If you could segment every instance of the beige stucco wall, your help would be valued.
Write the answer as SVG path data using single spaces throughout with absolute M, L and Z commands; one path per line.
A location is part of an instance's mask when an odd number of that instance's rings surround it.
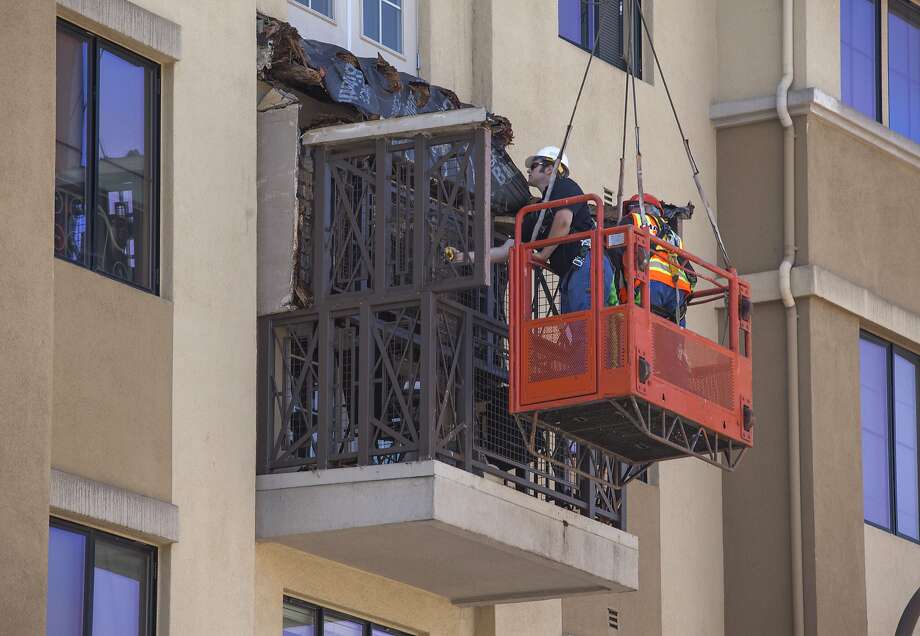
M 491 43 L 491 102 L 485 105 L 512 119 L 516 139 L 508 151 L 519 166 L 539 147 L 561 144 L 587 60 L 586 52 L 558 37 L 556 3 L 505 0 L 492 3 L 491 25 L 496 34 Z M 717 84 L 716 39 L 692 39 L 692 46 L 687 46 L 686 34 L 711 32 L 716 20 L 716 1 L 709 0 L 688 5 L 663 2 L 653 3 L 654 33 L 658 50 L 671 89 L 710 197 L 715 201 L 715 134 L 709 122 L 709 104 L 714 99 Z M 586 192 L 601 193 L 604 186 L 616 192 L 622 131 L 622 112 L 625 73 L 598 59 L 592 66 L 567 148 L 574 177 Z M 637 81 L 645 189 L 675 203 L 698 198 L 662 85 Z M 685 237 L 691 249 L 713 256 L 711 233 L 700 206 L 697 218 L 685 225 Z M 626 168 L 626 189 L 630 195 L 636 190 L 635 166 L 631 157 Z M 634 157 L 631 124 L 626 155 Z M 650 69 L 651 59 L 644 60 Z
M 478 72 L 473 62 L 475 33 L 474 28 L 474 12 L 480 12 L 487 8 L 484 3 L 473 0 L 431 0 L 421 3 L 419 18 L 419 48 L 421 64 L 421 76 L 432 83 L 450 88 L 465 102 L 473 99 L 473 78 Z
M 173 308 L 170 302 L 61 260 L 54 260 L 55 290 L 54 404 L 52 465 L 61 470 L 163 500 L 171 499 L 172 429 L 171 425 Z
M 455 607 L 446 599 L 385 578 L 369 574 L 277 544 L 261 543 L 256 545 L 255 636 L 276 636 L 281 632 L 283 596 L 286 594 L 389 626 L 426 636 L 474 636 L 476 609 Z M 489 622 L 494 625 L 500 620 L 499 616 L 493 616 Z
M 774 91 L 782 72 L 781 48 L 782 2 L 764 2 L 760 0 L 719 0 L 716 31 L 720 53 L 718 60 L 719 77 L 717 102 L 752 98 L 770 94 Z
M 0 214 L 5 224 L 0 236 L 0 326 L 0 437 L 0 527 L 3 533 L 0 552 L 0 631 L 11 634 L 44 633 L 48 536 L 53 328 L 52 212 L 54 175 L 54 3 L 50 0 L 11 0 L 0 3 L 0 102 Z
M 865 562 L 863 548 L 863 507 L 861 469 L 861 433 L 858 402 L 859 390 L 859 320 L 818 298 L 799 300 L 800 373 L 804 580 L 806 633 L 831 634 L 835 633 L 864 634 L 866 629 Z
M 174 102 L 172 138 L 174 171 L 174 279 L 175 323 L 173 343 L 173 501 L 180 509 L 181 541 L 172 548 L 169 629 L 172 634 L 225 633 L 249 634 L 253 630 L 255 394 L 256 378 L 256 150 L 254 2 L 221 2 L 176 3 L 163 1 L 183 28 L 183 58 L 174 68 L 172 89 Z
M 695 459 L 683 459 L 661 464 L 659 470 L 661 495 L 661 545 L 662 635 L 667 636 L 716 636 L 724 633 L 724 595 L 722 505 L 722 475 L 720 470 Z
M 562 600 L 563 618 L 563 633 L 572 636 L 591 636 L 608 633 L 609 608 L 618 611 L 619 627 L 616 633 L 620 636 L 658 636 L 662 635 L 661 554 L 660 499 L 657 479 L 653 477 L 650 484 L 636 481 L 627 486 L 626 531 L 639 537 L 639 589 L 635 592 L 575 597 Z
M 160 608 L 160 630 L 172 634 L 251 633 L 253 628 L 255 400 L 256 235 L 255 60 L 255 2 L 143 0 L 136 3 L 182 27 L 182 59 L 164 67 L 162 131 L 163 153 L 164 296 L 173 302 L 171 418 L 171 501 L 179 508 L 180 542 L 161 553 L 163 587 Z
M 868 636 L 887 636 L 894 634 L 900 618 L 912 596 L 920 586 L 920 549 L 916 544 L 865 524 L 864 529 L 865 542 Z M 920 635 L 920 626 L 914 632 L 915 636 Z
M 809 222 L 814 238 L 808 245 L 809 260 L 913 312 L 920 312 L 920 294 L 913 293 L 913 273 L 920 264 L 920 256 L 909 228 L 915 224 L 917 202 L 920 197 L 920 170 L 817 118 L 809 118 L 807 131 L 809 202 Z
M 830 95 L 840 98 L 840 0 L 800 0 L 794 3 L 794 75 L 793 88 L 817 87 Z M 781 40 L 777 41 L 776 48 L 781 47 Z
M 789 524 L 788 440 L 786 420 L 785 347 L 785 313 L 780 302 L 757 304 L 754 314 L 753 346 L 754 370 L 755 447 L 745 457 L 735 472 L 723 475 L 723 486 L 725 597 L 725 633 L 755 636 L 792 632 Z
M 741 274 L 776 269 L 783 258 L 783 233 L 782 210 L 783 182 L 782 159 L 782 129 L 777 121 L 767 122 L 718 130 L 718 195 L 721 213 L 719 221 L 720 229 L 737 268 Z M 755 343 L 755 365 L 758 358 L 756 352 L 762 350 Z

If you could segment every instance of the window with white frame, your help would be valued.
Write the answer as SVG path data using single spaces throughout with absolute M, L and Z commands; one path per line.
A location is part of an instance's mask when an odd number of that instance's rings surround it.
M 381 44 L 390 49 L 399 53 L 403 53 L 403 0 L 363 0 L 363 24 L 362 31 L 365 36 Z
M 334 0 L 294 0 L 299 4 L 311 9 L 316 12 L 325 16 L 331 19 L 334 19 Z

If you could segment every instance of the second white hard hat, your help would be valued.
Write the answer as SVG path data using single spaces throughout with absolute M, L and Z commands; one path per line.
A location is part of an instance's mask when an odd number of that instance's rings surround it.
M 560 149 L 555 146 L 547 146 L 542 148 L 525 160 L 525 168 L 529 168 L 535 159 L 540 158 L 545 158 L 554 162 L 559 154 Z M 566 173 L 570 173 L 571 169 L 567 155 L 563 151 L 560 163 Z

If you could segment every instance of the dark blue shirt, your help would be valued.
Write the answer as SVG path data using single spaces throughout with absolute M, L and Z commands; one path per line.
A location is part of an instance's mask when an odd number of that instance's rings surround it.
M 550 256 L 549 269 L 561 277 L 569 273 L 574 259 L 580 255 L 581 250 L 579 241 L 559 245 Z M 585 203 L 569 206 L 573 216 L 569 233 L 583 232 L 592 228 L 593 224 L 589 206 Z M 585 194 L 579 185 L 569 177 L 561 177 L 556 180 L 551 195 L 552 200 L 562 199 Z M 525 244 L 530 241 L 533 233 L 533 229 L 539 217 L 539 211 L 527 215 L 522 223 L 522 240 Z M 555 213 L 559 208 L 547 210 L 537 240 L 545 239 L 549 233 Z

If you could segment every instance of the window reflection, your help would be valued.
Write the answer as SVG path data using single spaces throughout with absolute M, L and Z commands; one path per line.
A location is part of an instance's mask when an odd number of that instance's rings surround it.
M 99 65 L 97 197 L 94 231 L 94 260 L 96 269 L 119 278 L 145 286 L 149 286 L 153 228 L 148 218 L 152 193 L 152 171 L 147 151 L 147 135 L 150 128 L 148 68 L 134 63 L 104 48 L 100 53 Z
M 888 481 L 889 477 L 888 452 L 888 406 L 889 400 L 887 378 L 887 347 L 864 338 L 860 340 L 860 364 L 862 447 L 864 505 L 864 512 L 866 520 L 886 528 L 890 526 Z
M 87 264 L 85 202 L 87 198 L 87 141 L 89 118 L 89 42 L 84 38 L 68 31 L 59 31 L 57 39 L 56 132 L 55 198 L 54 207 L 54 251 L 57 256 L 83 265 Z
M 317 623 L 316 610 L 290 602 L 285 602 L 283 612 L 283 625 L 282 636 L 318 636 L 316 632 Z
M 158 231 L 157 198 L 157 120 L 158 66 L 59 20 L 57 35 L 57 79 L 56 168 L 54 250 L 56 256 L 120 279 L 151 291 L 156 291 Z
M 47 634 L 53 634 L 57 636 L 82 636 L 83 626 L 84 584 L 84 568 L 86 548 L 86 536 L 57 527 L 51 527 L 49 534 L 48 577 L 48 589 L 46 615 Z

